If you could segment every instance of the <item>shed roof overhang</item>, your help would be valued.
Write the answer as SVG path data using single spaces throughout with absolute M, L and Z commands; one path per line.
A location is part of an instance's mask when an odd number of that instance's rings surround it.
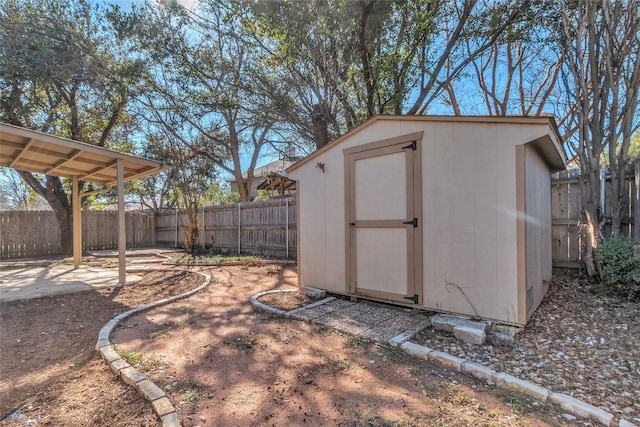
M 0 166 L 13 168 L 19 170 L 69 178 L 75 177 L 81 181 L 88 181 L 113 186 L 117 184 L 117 161 L 122 159 L 124 170 L 124 182 L 157 173 L 163 170 L 163 165 L 158 162 L 131 155 L 110 150 L 85 143 L 71 140 L 11 125 L 0 123 Z
M 538 116 L 449 116 L 427 115 L 378 115 L 373 117 L 301 160 L 286 169 L 287 173 L 292 172 L 328 150 L 332 149 L 360 131 L 379 121 L 402 122 L 412 121 L 431 122 L 470 123 L 501 123 L 546 126 L 545 135 L 527 143 L 533 144 L 549 165 L 552 172 L 565 170 L 567 159 L 554 117 L 550 115 Z
M 108 188 L 117 185 L 118 199 L 118 218 L 119 284 L 124 284 L 126 279 L 125 260 L 126 243 L 124 201 L 124 182 L 157 173 L 164 169 L 161 163 L 83 143 L 3 123 L 0 123 L 0 166 L 28 172 L 33 172 L 72 179 L 73 244 L 74 268 L 78 268 L 81 262 L 82 246 L 82 230 L 79 180 L 105 184 Z

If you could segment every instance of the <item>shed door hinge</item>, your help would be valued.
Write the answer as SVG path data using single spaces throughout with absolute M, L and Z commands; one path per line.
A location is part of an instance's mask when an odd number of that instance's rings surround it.
M 404 147 L 401 148 L 405 149 L 410 149 L 414 151 L 417 149 L 417 141 L 414 140 L 408 145 Z
M 414 304 L 418 304 L 418 300 L 419 296 L 416 294 L 412 296 L 405 296 L 402 298 L 413 301 Z
M 414 228 L 417 228 L 418 226 L 418 218 L 413 218 L 413 220 L 411 220 L 403 222 L 403 224 L 412 225 L 413 225 Z

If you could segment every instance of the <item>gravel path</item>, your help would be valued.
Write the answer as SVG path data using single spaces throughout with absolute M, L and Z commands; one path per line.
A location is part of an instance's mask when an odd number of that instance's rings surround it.
M 429 328 L 421 332 L 414 340 L 423 345 L 474 361 L 498 371 L 503 371 L 544 386 L 554 391 L 568 394 L 640 425 L 640 304 L 600 295 L 595 292 L 595 286 L 586 280 L 571 275 L 556 275 L 547 296 L 524 331 L 518 335 L 513 346 L 495 342 L 480 346 L 460 342 L 451 335 Z

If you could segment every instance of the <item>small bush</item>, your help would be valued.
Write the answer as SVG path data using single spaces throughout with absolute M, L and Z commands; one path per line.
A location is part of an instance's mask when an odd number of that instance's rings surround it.
M 640 297 L 640 249 L 637 243 L 630 238 L 622 236 L 615 236 L 602 241 L 596 251 L 596 256 L 602 267 L 602 274 L 604 283 L 607 291 L 630 299 Z

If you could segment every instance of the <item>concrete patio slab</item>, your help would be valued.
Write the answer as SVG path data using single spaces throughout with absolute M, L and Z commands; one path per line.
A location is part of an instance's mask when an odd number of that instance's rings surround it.
M 99 288 L 112 287 L 118 284 L 118 271 L 114 269 L 108 269 L 96 267 L 82 267 L 76 270 L 71 266 L 50 266 L 49 267 L 35 266 L 0 270 L 0 302 L 37 298 L 45 296 L 63 294 L 84 291 Z M 133 283 L 140 280 L 141 276 L 127 274 L 127 284 Z

